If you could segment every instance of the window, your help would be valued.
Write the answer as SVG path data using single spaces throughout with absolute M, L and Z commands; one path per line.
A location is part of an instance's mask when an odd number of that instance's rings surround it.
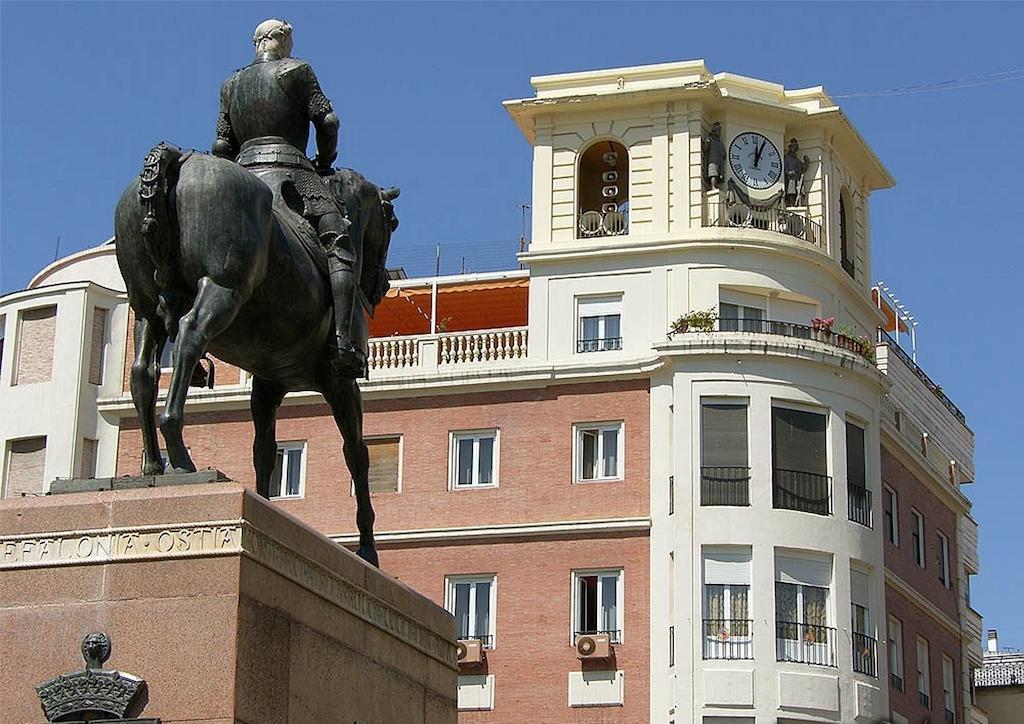
M 925 554 L 924 522 L 923 516 L 915 510 L 911 509 L 912 525 L 912 546 L 915 563 L 922 568 L 926 567 Z
M 854 671 L 877 677 L 876 662 L 876 643 L 870 613 L 870 581 L 869 574 L 852 567 L 850 572 L 851 590 L 851 631 L 853 666 Z
M 827 475 L 827 415 L 819 413 L 782 407 L 772 407 L 772 420 L 773 504 L 775 508 L 782 508 L 824 515 L 829 515 L 831 511 L 830 479 Z
M 173 369 L 173 354 L 175 346 L 174 340 L 167 338 L 161 351 L 160 362 L 160 368 L 163 370 Z
M 904 691 L 904 667 L 902 626 L 900 620 L 890 616 L 888 622 L 888 632 L 889 666 L 892 686 L 899 691 Z
M 810 554 L 776 555 L 776 578 L 777 660 L 801 662 L 829 666 L 835 666 L 835 631 L 830 627 L 829 592 L 831 581 L 831 558 Z
M 898 533 L 898 497 L 896 492 L 887 486 L 883 486 L 883 493 L 884 523 L 884 533 L 886 540 L 896 546 L 899 544 Z
M 853 234 L 851 228 L 851 218 L 848 212 L 848 202 L 845 200 L 849 193 L 845 186 L 841 191 L 839 201 L 839 221 L 841 264 L 843 268 L 852 279 L 855 275 L 855 268 L 852 256 L 851 242 Z
M 752 659 L 752 624 L 749 601 L 751 577 L 751 552 L 749 548 L 724 547 L 704 549 L 704 659 Z
M 622 570 L 610 570 L 606 571 L 573 572 L 574 606 L 573 621 L 574 639 L 582 634 L 607 633 L 612 641 L 618 643 L 622 641 L 623 601 Z
M 0 315 L 0 370 L 2 370 L 3 355 L 5 338 L 6 330 L 6 315 Z
M 14 497 L 22 495 L 33 495 L 45 492 L 46 437 L 36 437 L 8 441 L 6 468 L 3 483 L 3 497 Z
M 872 527 L 872 500 L 871 491 L 867 489 L 866 480 L 866 462 L 865 429 L 847 420 L 846 428 L 847 491 L 848 495 L 848 519 L 868 527 Z
M 49 382 L 52 376 L 57 310 L 56 305 L 25 310 L 20 313 L 17 337 L 15 366 L 12 376 L 12 385 Z
M 701 505 L 749 505 L 749 477 L 747 403 L 721 403 L 703 402 L 702 408 L 701 447 Z
M 938 554 L 938 561 L 940 569 L 938 579 L 945 588 L 951 588 L 951 583 L 949 563 L 949 542 L 947 537 L 941 532 L 937 532 L 939 556 Z
M 576 430 L 576 472 L 578 481 L 621 479 L 623 467 L 623 423 L 614 423 L 577 425 Z
M 401 436 L 390 436 L 390 437 L 370 438 L 365 440 L 369 456 L 369 489 L 371 494 L 400 492 L 401 464 Z
M 719 319 L 719 331 L 740 331 L 755 332 L 764 331 L 763 326 L 765 311 L 761 308 L 724 302 L 720 302 Z
M 578 310 L 579 322 L 577 342 L 577 352 L 582 353 L 622 349 L 621 319 L 622 295 L 604 297 L 582 298 L 578 300 Z
M 92 330 L 88 380 L 90 384 L 100 385 L 103 381 L 106 346 L 108 310 L 98 307 L 93 308 Z
M 930 708 L 929 654 L 929 647 L 928 642 L 924 639 L 918 636 L 917 641 L 917 668 L 919 699 L 919 703 L 926 708 Z
M 591 145 L 580 155 L 577 196 L 578 200 L 578 237 L 583 238 L 624 234 L 628 232 L 629 176 L 629 156 L 625 147 L 616 141 L 602 140 Z
M 955 700 L 954 677 L 954 662 L 948 657 L 943 654 L 942 659 L 943 691 L 943 697 L 946 722 L 955 722 Z
M 447 608 L 456 619 L 459 639 L 479 639 L 486 648 L 493 648 L 495 641 L 495 619 L 494 615 L 496 600 L 496 575 L 448 577 L 447 582 Z
M 83 478 L 95 478 L 97 471 L 98 440 L 88 438 L 84 438 L 82 444 L 82 455 L 79 468 L 80 468 L 79 476 Z
M 305 442 L 297 442 L 293 443 L 279 443 L 277 457 L 270 484 L 270 498 L 295 498 L 302 497 L 304 493 L 305 463 Z
M 475 432 L 453 433 L 451 437 L 451 464 L 450 479 L 452 490 L 472 487 L 485 487 L 497 485 L 498 459 L 498 434 L 496 430 Z

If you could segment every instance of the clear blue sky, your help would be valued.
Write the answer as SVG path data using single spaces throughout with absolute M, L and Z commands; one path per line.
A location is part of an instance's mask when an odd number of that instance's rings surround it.
M 342 120 L 340 163 L 357 168 L 379 183 L 403 187 L 393 259 L 417 274 L 432 270 L 434 243 L 443 244 L 444 270 L 509 268 L 517 248 L 521 203 L 529 201 L 531 149 L 499 104 L 504 99 L 531 96 L 530 75 L 701 58 L 715 71 L 725 70 L 801 87 L 823 84 L 834 95 L 954 79 L 1024 67 L 1024 3 L 913 4 L 368 3 L 30 3 L 2 1 L 2 109 L 0 113 L 0 293 L 20 288 L 53 257 L 59 235 L 62 255 L 100 242 L 111 235 L 113 206 L 149 148 L 159 139 L 206 150 L 212 141 L 220 81 L 251 58 L 251 30 L 263 18 L 282 14 L 295 26 L 295 54 L 311 61 Z M 1020 448 L 1022 313 L 1021 280 L 1024 80 L 929 94 L 844 100 L 841 104 L 897 180 L 897 186 L 871 198 L 874 276 L 891 285 L 919 319 L 919 362 L 965 412 L 977 436 L 977 484 L 968 487 L 982 531 L 982 574 L 975 580 L 975 603 L 1006 644 L 1024 647 L 1021 497 L 1024 466 L 1012 451 Z

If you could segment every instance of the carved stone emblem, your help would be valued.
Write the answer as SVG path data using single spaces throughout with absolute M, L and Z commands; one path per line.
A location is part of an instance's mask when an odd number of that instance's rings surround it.
M 111 640 L 105 633 L 90 633 L 84 638 L 81 649 L 86 668 L 82 671 L 59 676 L 36 687 L 40 702 L 48 722 L 96 719 L 100 714 L 110 718 L 122 719 L 135 702 L 145 685 L 145 681 L 133 675 L 102 669 L 103 663 L 109 658 L 111 651 Z

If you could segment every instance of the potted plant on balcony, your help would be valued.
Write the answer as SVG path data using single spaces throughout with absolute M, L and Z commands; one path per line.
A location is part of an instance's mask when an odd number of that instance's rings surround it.
M 822 318 L 816 317 L 811 319 L 811 325 L 815 338 L 820 341 L 828 341 L 832 333 L 832 328 L 835 322 L 835 317 Z
M 718 318 L 715 308 L 710 308 L 706 310 L 691 311 L 678 317 L 671 325 L 670 330 L 670 334 L 682 333 L 689 331 L 698 331 L 709 332 L 714 330 L 714 325 Z

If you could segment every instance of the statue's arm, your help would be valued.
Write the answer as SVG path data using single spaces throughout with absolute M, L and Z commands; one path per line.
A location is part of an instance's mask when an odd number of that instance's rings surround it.
M 216 137 L 211 150 L 214 155 L 234 160 L 238 153 L 238 145 L 236 136 L 232 127 L 229 112 L 229 80 L 222 85 L 220 100 L 220 109 L 216 129 Z
M 303 62 L 289 73 L 297 82 L 292 87 L 298 86 L 298 98 L 304 105 L 306 112 L 316 131 L 317 155 L 315 161 L 318 168 L 329 169 L 337 156 L 337 152 L 340 121 L 334 111 L 330 101 L 323 92 L 312 68 L 308 63 Z

